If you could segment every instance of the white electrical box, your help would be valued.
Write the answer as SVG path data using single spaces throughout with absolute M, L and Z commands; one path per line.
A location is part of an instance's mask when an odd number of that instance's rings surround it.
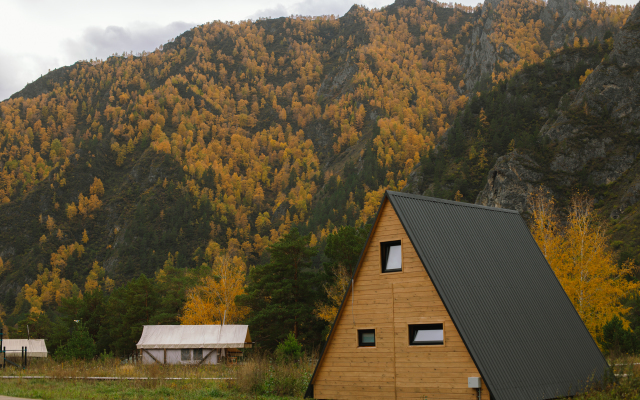
M 468 387 L 477 389 L 481 388 L 481 378 L 479 377 L 468 377 Z

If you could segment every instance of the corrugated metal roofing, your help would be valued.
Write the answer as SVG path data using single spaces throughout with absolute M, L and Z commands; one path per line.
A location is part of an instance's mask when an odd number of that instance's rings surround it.
M 221 330 L 221 325 L 145 325 L 140 339 L 137 345 L 137 349 L 158 349 L 203 348 L 244 348 L 246 343 L 251 342 L 251 340 L 248 329 L 248 325 L 224 325 Z
M 606 362 L 537 245 L 521 216 L 515 211 L 486 207 L 388 191 L 386 195 L 395 210 L 441 298 L 490 391 L 492 399 L 501 400 L 549 399 L 573 394 L 582 388 L 588 379 L 600 379 L 607 367 Z

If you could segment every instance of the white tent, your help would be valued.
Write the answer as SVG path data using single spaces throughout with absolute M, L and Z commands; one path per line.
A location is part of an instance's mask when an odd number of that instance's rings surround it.
M 185 325 L 145 325 L 142 334 L 137 346 L 142 352 L 144 364 L 156 362 L 163 364 L 200 364 L 205 363 L 216 364 L 219 356 L 225 356 L 225 349 L 250 348 L 252 344 L 247 325 Z
M 27 357 L 42 358 L 46 358 L 48 353 L 44 339 L 2 339 L 2 346 L 6 351 L 6 357 L 20 357 L 21 351 L 23 347 L 27 347 Z

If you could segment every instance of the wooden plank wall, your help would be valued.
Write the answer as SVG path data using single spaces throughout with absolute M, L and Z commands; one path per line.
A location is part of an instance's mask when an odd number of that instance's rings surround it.
M 353 296 L 350 292 L 314 379 L 314 399 L 369 399 L 376 398 L 399 399 L 477 399 L 477 391 L 468 388 L 467 377 L 480 376 L 473 362 L 390 203 L 387 201 L 377 222 L 355 281 Z M 432 323 L 444 323 L 445 341 L 444 346 L 409 346 L 408 324 Z M 402 240 L 403 272 L 381 274 L 379 243 L 392 240 Z M 376 329 L 376 348 L 358 348 L 357 329 Z M 482 399 L 489 399 L 489 393 L 483 381 Z

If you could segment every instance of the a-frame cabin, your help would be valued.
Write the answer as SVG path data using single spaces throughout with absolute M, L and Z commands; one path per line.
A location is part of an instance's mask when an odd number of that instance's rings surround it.
M 387 398 L 392 399 L 495 399 L 499 400 L 550 399 L 575 394 L 584 388 L 587 381 L 600 379 L 608 367 L 605 360 L 536 244 L 521 216 L 515 211 L 480 206 L 388 191 L 384 196 L 373 227 L 306 393 L 306 397 L 325 399 Z

